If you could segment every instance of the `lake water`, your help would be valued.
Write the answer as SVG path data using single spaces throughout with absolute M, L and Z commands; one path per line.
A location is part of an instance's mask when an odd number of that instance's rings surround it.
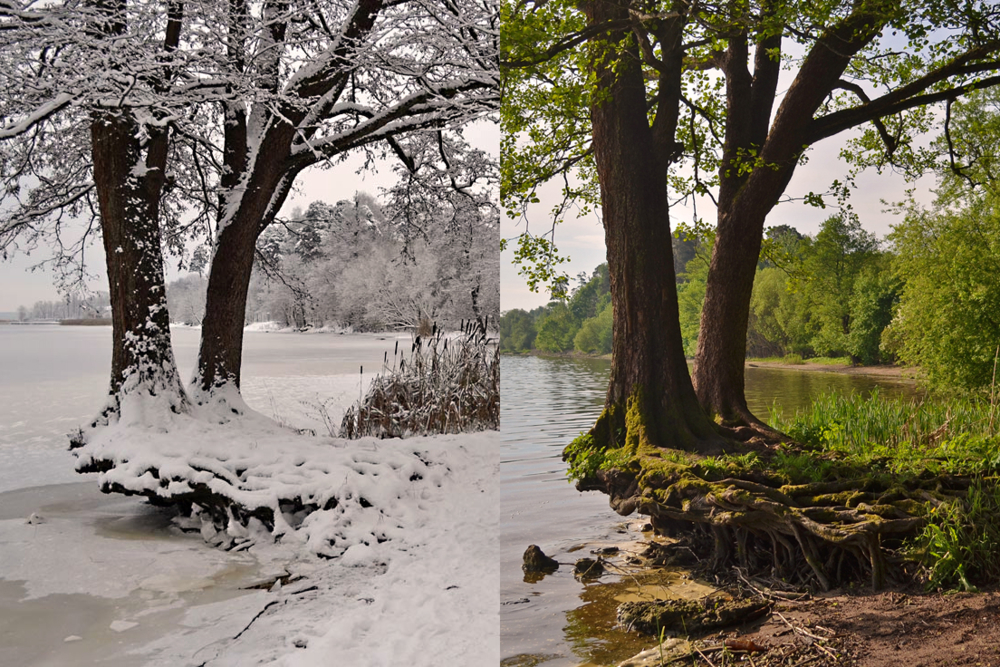
M 505 665 L 559 667 L 575 665 L 609 665 L 632 656 L 643 642 L 606 626 L 599 631 L 586 628 L 594 615 L 613 613 L 606 604 L 602 607 L 600 588 L 614 585 L 615 576 L 602 577 L 601 583 L 582 584 L 572 577 L 571 568 L 563 567 L 535 583 L 527 583 L 520 568 L 523 551 L 530 544 L 538 544 L 547 554 L 566 564 L 583 555 L 580 548 L 621 541 L 627 520 L 610 510 L 606 496 L 597 492 L 578 493 L 566 480 L 566 466 L 561 460 L 561 450 L 582 431 L 590 428 L 603 407 L 611 362 L 603 360 L 503 356 L 501 360 L 501 652 Z M 883 394 L 912 394 L 913 386 L 904 382 L 833 373 L 747 368 L 746 391 L 750 409 L 764 417 L 775 403 L 788 413 L 807 405 L 814 396 L 830 391 L 870 393 L 877 386 Z
M 0 469 L 0 491 L 46 484 L 82 481 L 73 471 L 73 458 L 67 451 L 69 433 L 94 417 L 103 405 L 110 375 L 111 328 L 106 326 L 85 327 L 77 326 L 34 325 L 30 326 L 0 326 L 0 455 L 5 463 Z M 250 407 L 292 425 L 324 431 L 323 410 L 338 424 L 344 405 L 354 402 L 380 366 L 386 352 L 391 356 L 397 340 L 408 346 L 410 335 L 248 332 L 244 334 L 243 395 Z M 201 330 L 186 328 L 172 329 L 173 347 L 182 378 L 193 377 Z

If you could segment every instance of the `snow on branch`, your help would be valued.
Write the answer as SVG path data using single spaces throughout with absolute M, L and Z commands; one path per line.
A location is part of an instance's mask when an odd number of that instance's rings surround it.
M 66 0 L 43 3 L 2 0 L 0 6 L 0 153 L 0 210 L 7 219 L 55 220 L 61 210 L 24 193 L 56 180 L 64 192 L 78 191 L 90 183 L 90 127 L 97 117 L 127 116 L 137 127 L 142 163 L 153 146 L 168 142 L 161 210 L 164 237 L 181 240 L 185 230 L 214 225 L 220 230 L 241 210 L 266 210 L 261 226 L 269 224 L 302 169 L 342 153 L 431 128 L 454 128 L 495 113 L 499 107 L 499 14 L 496 0 L 335 0 L 243 2 L 137 0 L 108 7 Z M 264 204 L 249 202 L 248 197 L 268 197 Z M 79 207 L 79 201 L 67 199 L 67 207 Z M 137 179 L 151 172 L 137 169 Z

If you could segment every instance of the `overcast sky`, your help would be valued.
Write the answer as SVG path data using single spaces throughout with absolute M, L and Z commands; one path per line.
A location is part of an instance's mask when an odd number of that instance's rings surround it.
M 319 200 L 331 203 L 352 198 L 357 191 L 365 191 L 378 196 L 380 188 L 390 187 L 396 180 L 391 160 L 382 161 L 359 172 L 364 165 L 364 156 L 357 154 L 330 169 L 313 168 L 302 173 L 281 212 L 286 216 L 296 207 L 306 208 L 311 202 Z M 0 261 L 0 312 L 15 312 L 20 304 L 29 308 L 37 301 L 62 299 L 55 287 L 52 273 L 45 269 L 32 271 L 31 267 L 52 256 L 43 246 L 29 256 L 17 254 L 5 262 Z M 496 124 L 481 122 L 467 129 L 465 135 L 471 145 L 499 155 L 499 130 Z M 89 271 L 93 276 L 89 286 L 96 290 L 108 290 L 103 251 L 98 238 L 87 252 Z M 167 281 L 175 279 L 180 275 L 176 269 L 178 259 L 167 257 Z

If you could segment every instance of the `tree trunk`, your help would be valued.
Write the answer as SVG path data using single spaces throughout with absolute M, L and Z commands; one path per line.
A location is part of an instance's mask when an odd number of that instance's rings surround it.
M 230 218 L 222 220 L 208 281 L 205 318 L 203 322 L 197 374 L 193 387 L 200 403 L 205 401 L 205 394 L 211 394 L 227 384 L 239 389 L 241 378 L 242 348 L 247 298 L 257 238 L 272 220 L 286 199 L 297 172 L 286 168 L 283 160 L 288 153 L 293 132 L 289 125 L 272 129 L 261 144 L 259 156 L 248 178 L 245 192 L 236 187 L 231 191 L 240 201 Z
M 186 401 L 172 352 L 166 296 L 159 224 L 160 194 L 163 182 L 163 169 L 144 170 L 138 141 L 137 125 L 127 109 L 113 113 L 104 113 L 94 118 L 91 126 L 94 179 L 99 201 L 102 233 L 108 271 L 113 333 L 112 367 L 110 388 L 111 402 L 105 416 L 118 410 L 125 395 L 140 392 L 150 396 L 165 396 L 174 412 L 184 409 Z
M 669 145 L 658 147 L 647 117 L 644 79 L 634 38 L 625 31 L 609 36 L 626 51 L 613 62 L 596 55 L 597 90 L 592 108 L 593 144 L 601 192 L 613 312 L 613 343 L 611 375 L 605 410 L 591 431 L 598 447 L 667 447 L 702 453 L 717 453 L 725 443 L 697 401 L 685 360 L 679 322 L 666 185 L 667 170 L 674 150 L 673 132 L 666 133 Z M 628 16 L 624 4 L 594 3 L 588 9 L 588 17 L 595 23 Z
M 728 114 L 725 153 L 721 168 L 717 234 L 708 276 L 695 364 L 694 382 L 701 405 L 728 426 L 748 425 L 767 434 L 775 433 L 748 410 L 743 386 L 749 307 L 766 217 L 782 195 L 807 144 L 806 137 L 815 112 L 837 85 L 851 58 L 878 34 L 893 9 L 876 2 L 858 2 L 849 16 L 819 37 L 785 95 L 772 124 L 767 128 L 779 64 L 769 56 L 771 37 L 758 44 L 752 83 L 746 70 L 748 53 L 744 35 L 730 41 L 724 68 L 727 78 Z M 748 172 L 735 166 L 751 148 L 763 163 Z

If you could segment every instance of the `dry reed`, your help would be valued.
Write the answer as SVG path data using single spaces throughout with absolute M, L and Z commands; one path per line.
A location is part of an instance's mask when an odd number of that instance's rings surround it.
M 382 371 L 373 381 L 366 395 L 347 410 L 341 424 L 340 435 L 347 438 L 374 437 L 382 438 L 499 429 L 499 350 L 496 338 L 489 336 L 486 320 L 463 322 L 460 338 L 448 338 L 434 325 L 430 336 L 416 335 L 407 359 L 397 346 L 390 366 L 387 352 Z

